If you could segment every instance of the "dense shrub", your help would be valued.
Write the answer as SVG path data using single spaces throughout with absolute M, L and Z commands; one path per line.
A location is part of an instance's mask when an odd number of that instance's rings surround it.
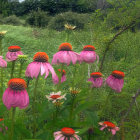
M 47 14 L 46 12 L 39 10 L 37 11 L 32 11 L 28 16 L 26 20 L 26 24 L 27 23 L 32 26 L 43 27 L 47 26 L 50 19 L 50 18 Z
M 22 25 L 23 24 L 17 16 L 14 15 L 4 18 L 4 24 L 9 24 L 18 26 L 16 25 Z
M 3 24 L 4 22 L 3 17 L 4 16 L 0 15 L 0 24 Z
M 84 28 L 84 24 L 85 24 L 87 23 L 89 19 L 89 15 L 87 14 L 80 14 L 72 12 L 64 12 L 66 13 L 62 13 L 57 15 L 51 19 L 48 25 L 49 28 L 54 29 L 60 31 L 64 29 L 64 25 L 68 23 L 68 24 L 76 26 L 76 29 L 82 29 Z

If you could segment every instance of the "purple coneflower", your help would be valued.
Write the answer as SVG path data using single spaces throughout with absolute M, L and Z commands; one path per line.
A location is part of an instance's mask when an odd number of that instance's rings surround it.
M 123 79 L 125 76 L 124 72 L 119 71 L 115 70 L 112 72 L 112 73 L 106 80 L 107 85 L 117 92 L 121 92 L 122 87 L 123 89 L 124 80 Z
M 91 45 L 87 45 L 83 47 L 83 49 L 80 54 L 81 58 L 81 60 L 82 62 L 91 63 L 95 62 L 96 58 L 99 62 L 99 56 L 95 53 L 94 49 L 95 51 L 95 47 Z
M 0 56 L 0 67 L 5 68 L 3 67 L 7 67 L 7 62 L 2 58 L 4 57 Z
M 72 61 L 73 64 L 76 64 L 77 61 L 80 61 L 80 55 L 77 53 L 73 51 L 72 52 L 72 47 L 70 43 L 62 43 L 59 47 L 59 52 L 57 52 L 57 53 L 53 55 L 52 64 L 60 64 L 61 63 L 69 65 Z
M 90 81 L 92 82 L 92 87 L 94 87 L 98 88 L 102 86 L 103 82 L 102 73 L 98 72 L 94 72 L 90 74 L 90 78 L 87 80 Z
M 81 138 L 77 135 L 75 134 L 79 132 L 75 132 L 72 128 L 66 127 L 65 127 L 61 129 L 61 131 L 54 132 L 54 134 L 55 140 L 81 140 Z
M 55 72 L 53 68 L 49 62 L 48 61 L 49 57 L 48 56 L 45 52 L 38 52 L 34 55 L 33 59 L 33 63 L 32 61 L 28 66 L 26 70 L 26 76 L 29 77 L 33 78 L 34 76 L 36 79 L 39 75 L 40 72 L 41 76 L 44 74 L 45 74 L 45 80 L 48 76 L 50 71 L 52 73 L 52 77 L 54 84 L 58 83 L 59 80 L 58 77 Z
M 6 55 L 6 60 L 9 61 L 15 61 L 18 57 L 18 55 L 23 55 L 23 54 L 20 50 L 22 49 L 18 46 L 10 46 L 9 48 L 8 46 L 8 51 Z
M 4 105 L 8 108 L 6 109 L 10 109 L 12 107 L 19 107 L 21 109 L 26 108 L 28 106 L 29 102 L 29 97 L 27 91 L 24 89 L 28 86 L 26 86 L 26 81 L 25 83 L 24 79 L 16 78 L 12 78 L 14 79 L 10 79 L 8 83 L 8 87 L 5 91 L 2 98 Z
M 108 131 L 111 131 L 113 136 L 114 135 L 116 134 L 116 131 L 119 131 L 119 127 L 117 127 L 114 123 L 107 121 L 103 121 L 105 122 L 100 122 L 99 125 L 103 126 L 99 129 L 101 130 L 105 130 L 103 129 L 108 128 Z

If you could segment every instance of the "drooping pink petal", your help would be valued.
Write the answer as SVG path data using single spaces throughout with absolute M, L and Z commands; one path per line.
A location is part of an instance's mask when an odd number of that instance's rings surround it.
M 60 140 L 61 137 L 63 137 L 63 134 L 60 134 L 55 136 L 55 140 Z
M 7 62 L 2 58 L 4 57 L 0 56 L 0 67 L 4 67 L 2 68 L 7 67 Z
M 57 53 L 53 55 L 52 64 L 58 64 L 63 63 L 68 65 L 72 62 L 74 64 L 78 61 L 80 60 L 80 55 L 77 53 L 73 51 L 61 51 L 57 52 Z
M 78 135 L 74 134 L 73 136 L 77 139 L 75 140 L 81 140 L 81 139 Z
M 26 70 L 25 76 L 26 75 L 28 77 L 34 78 L 33 77 L 37 78 L 40 72 L 41 62 L 31 62 L 28 66 Z
M 66 75 L 63 75 L 61 78 L 61 82 L 62 84 L 65 80 L 66 82 Z
M 90 78 L 87 80 L 92 82 L 92 87 L 94 87 L 98 88 L 102 86 L 103 82 L 103 78 L 102 77 L 96 78 L 90 77 L 92 78 Z
M 98 62 L 99 58 L 96 54 L 95 51 L 83 51 L 85 50 L 81 51 L 80 56 L 81 56 L 81 60 L 82 62 L 91 63 L 95 62 L 97 56 L 97 60 Z
M 124 80 L 123 79 L 119 79 L 111 75 L 106 79 L 106 81 L 107 85 L 117 92 L 121 92 L 122 87 L 123 89 Z
M 12 107 L 19 107 L 20 109 L 25 108 L 28 106 L 29 102 L 29 97 L 27 92 L 25 91 L 27 90 L 17 91 L 12 90 L 9 88 L 7 88 L 4 93 L 2 98 L 4 105 L 8 108 L 6 109 L 10 109 Z
M 54 137 L 62 133 L 61 131 L 58 131 L 53 133 Z
M 76 64 L 77 61 L 80 61 L 80 55 L 78 53 L 71 51 L 68 52 L 70 57 L 73 64 Z
M 6 55 L 6 60 L 9 61 L 13 61 L 17 59 L 18 57 L 18 55 L 22 55 L 24 54 L 20 51 L 14 52 L 10 52 L 8 51 Z
M 54 70 L 52 66 L 48 63 L 46 63 L 47 66 L 49 71 L 51 72 L 52 76 L 53 83 L 56 84 L 58 83 L 59 79 Z
M 100 128 L 101 131 L 105 129 L 107 127 L 105 126 L 104 126 Z
M 116 130 L 115 129 L 111 129 L 112 135 L 115 135 L 116 134 Z
M 118 127 L 113 128 L 117 131 L 119 131 L 121 129 Z

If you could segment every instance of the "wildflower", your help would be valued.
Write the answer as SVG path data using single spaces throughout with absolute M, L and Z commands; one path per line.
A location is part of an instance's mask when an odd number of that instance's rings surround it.
M 72 87 L 69 89 L 72 96 L 75 96 L 81 92 L 78 88 L 72 88 Z
M 90 78 L 87 80 L 90 81 L 92 82 L 92 87 L 94 87 L 98 88 L 102 86 L 103 82 L 102 73 L 98 72 L 94 72 L 90 74 Z
M 72 128 L 66 127 L 65 127 L 61 129 L 61 131 L 54 132 L 54 134 L 55 140 L 69 140 L 67 139 L 74 140 L 81 140 L 81 138 L 75 133 L 79 133 L 77 132 L 75 132 Z
M 2 58 L 4 57 L 0 56 L 0 67 L 4 67 L 2 68 L 7 67 L 7 62 Z
M 57 53 L 53 55 L 52 64 L 58 64 L 63 63 L 68 65 L 72 62 L 74 64 L 76 64 L 77 61 L 80 61 L 80 55 L 77 53 L 73 51 L 72 52 L 72 47 L 70 43 L 62 43 L 59 47 L 59 52 L 57 52 Z
M 1 31 L 0 34 L 0 38 L 3 38 L 7 31 Z
M 123 79 L 125 76 L 124 72 L 119 71 L 115 70 L 112 72 L 112 73 L 106 80 L 107 85 L 117 92 L 121 92 L 122 87 L 123 89 L 124 80 Z
M 9 48 L 8 46 L 8 51 L 6 55 L 6 60 L 9 61 L 15 61 L 18 57 L 18 55 L 23 55 L 22 51 L 21 53 L 21 48 L 18 46 L 10 46 Z
M 113 136 L 114 135 L 116 134 L 116 131 L 119 131 L 119 127 L 117 127 L 114 123 L 107 121 L 103 121 L 105 122 L 100 122 L 99 125 L 103 126 L 99 129 L 101 130 L 105 130 L 103 129 L 108 128 L 108 131 L 111 131 Z
M 64 25 L 66 29 L 70 30 L 74 30 L 76 27 L 77 26 L 73 26 L 69 24 L 66 24 Z
M 91 45 L 87 45 L 83 47 L 83 49 L 80 54 L 81 58 L 81 60 L 82 62 L 91 63 L 95 62 L 96 58 L 98 62 L 99 61 L 99 57 L 95 52 L 95 47 Z
M 48 100 L 53 102 L 54 103 L 55 103 L 63 99 L 66 99 L 65 96 L 67 94 L 61 95 L 61 91 L 60 91 L 56 93 L 52 92 L 49 96 L 47 94 L 46 97 Z
M 24 79 L 18 78 L 12 78 L 14 79 L 10 79 L 8 83 L 8 87 L 5 91 L 2 98 L 4 105 L 8 108 L 6 109 L 10 109 L 12 107 L 19 107 L 21 109 L 26 108 L 28 106 L 29 102 L 29 97 L 27 91 L 24 89 L 28 86 L 26 86 L 26 81 L 25 83 Z
M 61 73 L 61 69 L 58 69 L 58 71 L 62 74 L 61 77 L 61 82 L 62 84 L 65 80 L 66 82 L 66 71 L 63 69 Z
M 38 52 L 34 55 L 33 59 L 33 63 L 32 61 L 28 66 L 26 70 L 26 76 L 29 77 L 33 78 L 33 77 L 37 78 L 39 75 L 40 72 L 41 76 L 44 74 L 45 74 L 45 80 L 48 76 L 50 71 L 52 73 L 52 77 L 53 81 L 55 84 L 58 83 L 59 80 L 58 77 L 55 72 L 53 68 L 48 61 L 49 57 L 48 56 L 45 52 Z

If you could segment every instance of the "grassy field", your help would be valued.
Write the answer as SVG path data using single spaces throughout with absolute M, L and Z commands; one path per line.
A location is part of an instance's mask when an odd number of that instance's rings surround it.
M 114 41 L 107 55 L 104 66 L 103 73 L 104 77 L 110 75 L 113 70 L 120 70 L 124 72 L 126 76 L 124 80 L 124 86 L 122 92 L 118 94 L 114 92 L 110 98 L 110 101 L 106 104 L 106 108 L 101 112 L 100 109 L 103 108 L 107 95 L 107 94 L 111 92 L 109 88 L 102 87 L 101 89 L 87 90 L 89 86 L 86 81 L 82 81 L 87 75 L 87 70 L 84 71 L 84 65 L 77 65 L 77 75 L 75 78 L 77 87 L 83 90 L 83 92 L 80 97 L 81 100 L 85 92 L 87 92 L 85 96 L 89 95 L 88 96 L 93 98 L 95 102 L 89 109 L 90 112 L 97 111 L 97 115 L 100 116 L 99 121 L 107 119 L 112 120 L 115 122 L 120 122 L 121 118 L 127 110 L 131 101 L 131 97 L 136 93 L 140 85 L 140 32 L 133 33 L 130 31 L 126 31 Z M 66 31 L 61 32 L 45 29 L 18 26 L 4 25 L 0 25 L 0 31 L 6 30 L 7 32 L 3 41 L 3 48 L 4 58 L 9 46 L 15 45 L 19 45 L 22 49 L 23 53 L 29 56 L 28 62 L 25 66 L 22 77 L 25 79 L 24 72 L 28 63 L 32 61 L 32 58 L 36 52 L 40 51 L 44 51 L 48 54 L 50 59 L 49 62 L 51 62 L 53 56 L 58 50 L 59 45 L 64 42 L 66 42 Z M 73 31 L 70 33 L 68 42 L 72 44 L 74 51 L 79 52 L 81 51 L 84 45 L 90 44 L 96 47 L 96 51 L 101 61 L 103 54 L 103 52 L 106 46 L 106 41 L 112 37 L 114 33 L 108 33 L 97 28 L 91 28 L 87 27 L 87 28 L 81 31 Z M 140 128 L 140 117 L 137 110 L 138 108 L 134 105 L 130 113 L 124 123 L 124 128 L 119 131 L 116 136 L 116 140 L 120 140 L 124 133 L 126 140 L 130 140 L 134 139 L 137 133 Z M 43 84 L 44 86 L 38 92 L 42 95 L 40 99 L 47 93 L 45 92 L 51 92 L 51 90 L 56 89 L 49 82 L 50 76 L 47 81 Z M 65 66 L 66 71 L 68 71 L 68 82 L 64 84 L 61 90 L 66 91 L 71 84 L 72 77 L 71 76 L 74 68 L 71 66 L 69 67 Z M 98 65 L 94 65 L 93 63 L 92 67 L 91 72 L 98 71 L 98 67 L 100 66 L 100 60 Z M 95 140 L 109 140 L 104 137 L 100 135 L 99 138 L 95 136 Z M 38 138 L 43 138 L 45 133 L 38 131 Z M 8 77 L 5 72 L 5 77 L 7 77 L 7 80 L 5 80 L 5 89 L 7 85 Z M 137 102 L 139 106 L 140 100 L 138 97 Z M 59 68 L 59 66 L 54 66 L 55 70 Z M 87 140 L 85 136 L 83 136 L 83 140 Z M 7 72 L 10 72 L 10 63 L 9 68 Z M 44 83 L 43 82 L 43 77 L 40 82 Z M 34 81 L 31 85 L 31 88 L 34 84 Z M 0 112 L 1 116 L 3 113 L 1 110 Z M 28 91 L 32 92 L 33 88 Z M 26 138 L 30 136 L 28 135 Z M 17 69 L 18 71 L 18 64 Z

